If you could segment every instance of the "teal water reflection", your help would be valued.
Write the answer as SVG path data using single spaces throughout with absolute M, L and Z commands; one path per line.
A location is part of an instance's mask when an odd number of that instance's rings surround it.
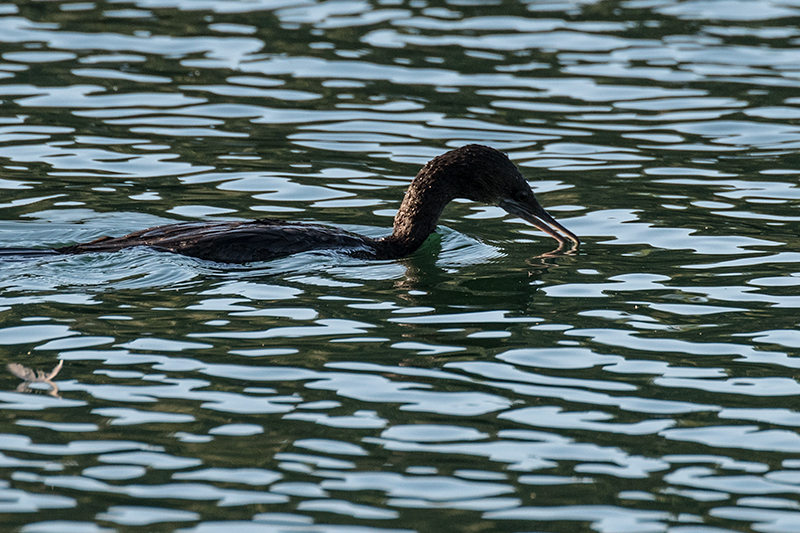
M 13 2 L 0 5 L 0 247 L 54 247 L 180 220 L 276 217 L 334 225 L 374 237 L 386 235 L 404 190 L 422 163 L 449 149 L 476 141 L 506 151 L 530 181 L 543 205 L 585 242 L 578 256 L 550 256 L 554 244 L 538 230 L 496 208 L 461 201 L 447 207 L 436 235 L 406 260 L 366 262 L 330 253 L 309 253 L 258 264 L 230 266 L 146 250 L 67 257 L 0 258 L 0 359 L 11 366 L 0 384 L 0 509 L 6 529 L 29 533 L 75 531 L 560 531 L 645 532 L 796 531 L 800 513 L 800 414 L 795 407 L 800 273 L 797 231 L 800 7 L 790 1 L 374 1 L 133 0 L 129 2 Z

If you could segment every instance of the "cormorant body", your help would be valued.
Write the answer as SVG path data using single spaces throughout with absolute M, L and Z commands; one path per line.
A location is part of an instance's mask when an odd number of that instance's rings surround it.
M 171 224 L 138 231 L 119 238 L 104 237 L 90 242 L 55 249 L 55 253 L 72 254 L 95 252 L 112 252 L 127 248 L 142 246 L 218 262 L 239 263 L 268 260 L 310 250 L 333 250 L 366 259 L 394 259 L 406 256 L 416 250 L 434 230 L 445 206 L 453 199 L 462 198 L 497 206 L 525 220 L 557 240 L 561 249 L 569 242 L 576 247 L 579 243 L 578 238 L 547 214 L 537 201 L 528 183 L 506 155 L 492 148 L 472 144 L 450 151 L 431 160 L 419 172 L 410 185 L 395 217 L 392 234 L 381 239 L 374 239 L 331 227 L 269 219 L 245 221 L 191 222 Z

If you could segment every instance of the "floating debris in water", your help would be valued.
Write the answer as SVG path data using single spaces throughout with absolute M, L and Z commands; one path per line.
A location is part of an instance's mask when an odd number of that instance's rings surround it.
M 60 398 L 58 394 L 58 386 L 52 381 L 63 367 L 63 360 L 59 360 L 59 363 L 48 373 L 41 370 L 34 370 L 18 363 L 9 363 L 7 366 L 8 371 L 23 381 L 16 389 L 17 392 L 29 393 L 33 392 L 29 385 L 33 383 L 46 383 L 50 388 L 49 395 Z

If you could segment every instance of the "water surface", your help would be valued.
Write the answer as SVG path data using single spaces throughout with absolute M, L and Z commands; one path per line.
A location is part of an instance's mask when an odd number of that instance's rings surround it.
M 506 151 L 530 180 L 542 204 L 585 242 L 578 255 L 551 257 L 554 241 L 497 208 L 458 201 L 447 208 L 436 235 L 408 259 L 383 263 L 312 253 L 239 267 L 145 250 L 0 263 L 0 359 L 39 380 L 26 384 L 9 371 L 0 384 L 0 509 L 6 529 L 31 533 L 77 531 L 287 532 L 403 531 L 796 532 L 800 517 L 799 359 L 800 255 L 796 236 L 800 137 L 800 4 L 788 0 L 470 1 L 325 1 L 141 0 L 132 2 L 19 2 L 0 5 L 0 246 L 58 246 L 175 221 L 275 217 L 336 225 L 376 237 L 386 234 L 406 186 L 424 161 L 449 149 L 476 141 Z

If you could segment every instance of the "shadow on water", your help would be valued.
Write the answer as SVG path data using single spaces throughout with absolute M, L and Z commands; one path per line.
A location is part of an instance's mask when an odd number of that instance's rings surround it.
M 436 295 L 452 307 L 477 308 L 485 307 L 494 309 L 499 305 L 507 305 L 514 309 L 525 309 L 541 278 L 562 262 L 567 263 L 579 252 L 572 250 L 565 252 L 559 247 L 523 261 L 519 260 L 521 253 L 517 250 L 511 255 L 496 246 L 445 230 L 448 237 L 448 247 L 442 247 L 441 234 L 434 234 L 417 253 L 401 261 L 406 268 L 404 279 L 396 284 L 397 288 L 425 293 L 435 291 Z M 519 248 L 530 251 L 531 245 L 509 242 L 502 245 L 505 250 Z M 537 242 L 533 248 L 548 249 L 550 242 Z

